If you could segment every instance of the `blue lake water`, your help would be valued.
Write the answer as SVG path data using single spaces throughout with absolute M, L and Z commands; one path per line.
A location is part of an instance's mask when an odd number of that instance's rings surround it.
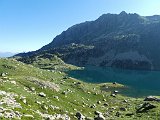
M 141 97 L 149 95 L 160 95 L 160 71 L 151 71 L 133 70 L 129 70 L 106 67 L 105 68 L 97 67 L 93 67 L 89 66 L 91 67 L 86 67 L 82 70 L 76 70 L 68 72 L 69 76 L 79 79 L 86 82 L 93 83 L 101 83 L 112 82 L 116 82 L 124 85 L 128 87 L 127 89 L 119 89 L 120 92 L 128 96 L 135 97 Z

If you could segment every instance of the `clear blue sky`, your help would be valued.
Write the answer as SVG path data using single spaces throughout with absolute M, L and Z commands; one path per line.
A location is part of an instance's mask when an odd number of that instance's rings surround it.
M 137 13 L 144 16 L 152 15 L 156 14 L 160 15 L 160 0 L 0 0 L 0 52 L 3 52 L 7 51 L 12 52 L 16 52 L 31 51 L 36 50 L 49 43 L 53 40 L 54 37 L 74 24 L 86 21 L 98 19 L 97 18 L 101 15 L 105 13 L 120 13 L 121 11 L 125 11 L 129 13 Z

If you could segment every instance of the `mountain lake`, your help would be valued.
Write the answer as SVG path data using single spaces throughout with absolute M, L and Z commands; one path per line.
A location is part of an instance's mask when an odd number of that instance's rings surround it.
M 142 97 L 150 95 L 160 95 L 160 71 L 154 71 L 130 70 L 122 69 L 107 67 L 98 67 L 88 66 L 81 70 L 79 70 L 69 71 L 68 74 L 70 76 L 85 82 L 92 83 L 99 83 L 116 82 L 125 85 L 126 87 L 118 89 L 120 93 L 121 94 L 126 95 L 132 97 Z

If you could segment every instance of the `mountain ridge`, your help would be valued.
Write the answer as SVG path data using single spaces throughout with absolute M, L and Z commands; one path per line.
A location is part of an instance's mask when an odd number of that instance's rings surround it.
M 76 65 L 81 66 L 89 65 L 104 66 L 119 67 L 117 68 L 131 69 L 160 70 L 160 57 L 158 57 L 158 51 L 160 51 L 158 47 L 160 43 L 160 36 L 158 32 L 160 29 L 160 16 L 156 15 L 152 16 L 141 16 L 135 13 L 133 14 L 129 13 L 129 14 L 123 11 L 119 14 L 109 14 L 111 13 L 101 15 L 99 18 L 94 21 L 89 21 L 74 25 L 61 33 L 61 34 L 55 37 L 52 42 L 38 50 L 37 51 L 18 55 L 16 56 L 30 57 L 34 57 L 44 53 L 55 54 L 67 63 Z

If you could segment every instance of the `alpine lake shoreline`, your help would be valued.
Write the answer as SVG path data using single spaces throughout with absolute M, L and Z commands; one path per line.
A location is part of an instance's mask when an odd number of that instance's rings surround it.
M 11 58 L 0 58 L 0 71 L 1 75 L 0 80 L 0 119 L 5 120 L 10 119 L 17 120 L 15 119 L 30 120 L 70 120 L 103 120 L 107 119 L 112 120 L 131 120 L 135 119 L 140 120 L 158 120 L 160 115 L 160 111 L 159 96 L 146 96 L 138 97 L 128 96 L 122 93 L 120 89 L 127 89 L 129 88 L 121 84 L 115 79 L 115 82 L 111 81 L 106 82 L 102 83 L 89 83 L 72 75 L 67 71 L 79 71 L 84 69 L 72 65 L 66 64 L 62 62 L 57 64 L 57 63 L 45 60 L 37 61 L 31 64 L 26 64 Z M 92 77 L 96 74 L 91 73 Z M 89 75 L 91 74 L 85 73 Z

